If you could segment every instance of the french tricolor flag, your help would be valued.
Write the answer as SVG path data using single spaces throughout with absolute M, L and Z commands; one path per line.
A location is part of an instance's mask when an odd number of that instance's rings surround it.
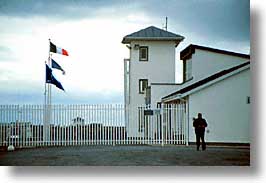
M 50 52 L 61 54 L 67 56 L 69 56 L 67 51 L 66 50 L 59 47 L 58 47 L 51 42 L 50 43 Z

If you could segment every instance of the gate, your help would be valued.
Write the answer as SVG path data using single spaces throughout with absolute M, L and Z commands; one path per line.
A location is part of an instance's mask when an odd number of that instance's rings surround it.
M 50 111 L 50 115 L 45 115 L 45 105 L 0 105 L 0 146 L 14 145 L 16 147 L 60 146 L 91 145 L 116 145 L 139 144 L 186 144 L 186 124 L 185 105 L 165 105 L 161 108 L 156 109 L 152 109 L 148 107 L 138 107 L 138 128 L 140 136 L 132 137 L 128 137 L 128 131 L 131 127 L 125 115 L 125 109 L 123 104 L 107 104 L 105 105 L 53 105 L 49 106 Z
M 187 144 L 187 138 L 186 134 L 187 130 L 186 122 L 186 106 L 185 102 L 180 104 L 165 104 L 158 108 L 153 109 L 149 107 L 139 107 L 139 123 L 138 125 L 142 134 L 142 143 L 151 144 L 176 144 L 174 145 L 181 144 Z

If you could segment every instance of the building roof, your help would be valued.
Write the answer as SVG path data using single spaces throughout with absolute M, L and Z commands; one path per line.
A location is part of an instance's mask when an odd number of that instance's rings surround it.
M 153 26 L 151 26 L 133 33 L 125 36 L 122 41 L 122 43 L 127 44 L 134 40 L 147 40 L 151 41 L 158 40 L 172 41 L 181 42 L 184 38 L 183 36 L 167 31 L 158 28 Z
M 199 87 L 203 85 L 221 77 L 227 74 L 232 73 L 232 72 L 244 67 L 250 64 L 250 61 L 244 63 L 233 67 L 228 69 L 223 70 L 208 77 L 196 82 L 181 89 L 162 98 L 163 100 L 168 98 L 179 94 L 183 94 L 194 89 Z
M 203 46 L 190 44 L 190 45 L 180 52 L 180 59 L 184 61 L 185 60 L 189 59 L 194 52 L 195 54 L 195 49 L 197 49 L 213 52 L 221 54 L 229 55 L 238 57 L 250 59 L 250 55 L 239 53 L 223 50 L 218 49 L 214 48 L 207 47 Z

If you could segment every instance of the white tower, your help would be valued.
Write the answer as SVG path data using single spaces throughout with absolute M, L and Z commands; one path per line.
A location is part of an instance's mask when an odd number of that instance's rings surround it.
M 128 35 L 123 38 L 122 43 L 127 45 L 130 50 L 130 58 L 123 61 L 125 62 L 124 69 L 124 90 L 126 113 L 127 128 L 129 137 L 142 137 L 141 128 L 138 121 L 138 107 L 146 105 L 150 105 L 151 92 L 149 87 L 151 83 L 175 83 L 175 49 L 178 44 L 184 39 L 184 37 L 152 26 L 149 27 L 141 30 Z

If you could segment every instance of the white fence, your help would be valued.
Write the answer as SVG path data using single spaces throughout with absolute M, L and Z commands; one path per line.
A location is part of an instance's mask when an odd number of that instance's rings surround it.
M 186 106 L 183 102 L 183 104 L 164 104 L 161 108 L 151 109 L 148 107 L 138 107 L 138 125 L 139 131 L 142 135 L 142 143 L 151 144 L 187 144 L 187 140 L 186 111 Z
M 52 146 L 94 145 L 104 145 L 149 144 L 186 144 L 186 124 L 185 105 L 166 105 L 161 109 L 152 109 L 145 107 L 138 107 L 138 124 L 136 127 L 142 135 L 135 137 L 129 137 L 127 132 L 130 127 L 130 121 L 126 121 L 125 108 L 121 103 L 116 105 L 111 104 L 107 105 L 53 105 L 49 107 L 51 114 L 45 117 L 45 109 L 44 105 L 0 105 L 0 146 L 7 146 L 11 144 L 17 147 Z

